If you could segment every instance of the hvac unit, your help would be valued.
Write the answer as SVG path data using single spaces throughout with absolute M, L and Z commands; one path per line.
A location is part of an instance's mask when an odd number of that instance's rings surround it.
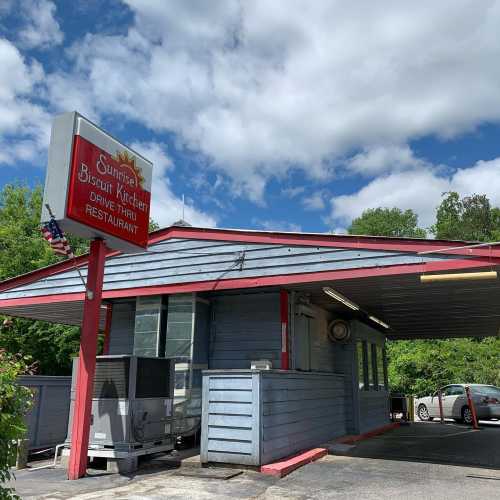
M 351 332 L 349 324 L 346 320 L 336 319 L 331 322 L 328 326 L 328 334 L 329 338 L 332 342 L 343 343 L 348 342 L 351 336 Z
M 136 452 L 143 449 L 151 449 L 151 452 L 173 448 L 172 424 L 173 414 L 174 365 L 171 360 L 163 358 L 154 358 L 125 355 L 97 356 L 94 384 L 89 442 L 89 450 L 107 450 L 112 452 L 109 456 L 116 456 L 116 452 Z M 71 442 L 71 431 L 73 410 L 76 394 L 76 376 L 79 359 L 75 358 L 73 362 L 73 371 L 71 397 L 71 406 L 67 442 Z M 108 456 L 101 453 L 100 456 Z

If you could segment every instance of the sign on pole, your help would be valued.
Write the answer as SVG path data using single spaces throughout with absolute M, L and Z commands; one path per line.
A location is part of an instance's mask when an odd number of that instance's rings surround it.
M 76 398 L 74 402 L 68 479 L 78 479 L 86 473 L 92 398 L 105 261 L 107 248 L 131 253 L 143 251 L 147 247 L 148 237 L 152 174 L 152 163 L 118 141 L 76 112 L 62 114 L 55 118 L 52 129 L 43 202 L 42 224 L 54 217 L 64 231 L 92 240 L 90 246 L 86 288 L 80 344 L 80 353 L 76 383 Z
M 77 113 L 73 112 L 60 115 L 55 118 L 52 130 L 43 202 L 42 221 L 48 221 L 51 217 L 45 205 L 49 205 L 60 227 L 69 233 L 90 239 L 99 238 L 103 239 L 107 247 L 128 252 L 142 251 L 147 245 L 148 234 L 152 175 L 153 164 Z

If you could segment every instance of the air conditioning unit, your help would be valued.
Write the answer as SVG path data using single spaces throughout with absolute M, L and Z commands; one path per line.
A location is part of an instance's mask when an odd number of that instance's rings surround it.
M 154 358 L 125 355 L 97 356 L 92 403 L 92 411 L 89 441 L 89 449 L 105 449 L 115 452 L 130 452 L 145 448 L 152 448 L 169 444 L 174 442 L 172 434 L 174 379 L 174 361 L 164 358 Z M 67 442 L 71 443 L 72 416 L 76 395 L 76 377 L 79 359 L 75 357 L 73 364 L 70 417 L 69 421 Z

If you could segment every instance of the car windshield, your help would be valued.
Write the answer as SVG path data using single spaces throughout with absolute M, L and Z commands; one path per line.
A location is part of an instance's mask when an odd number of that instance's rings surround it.
M 491 386 L 472 386 L 471 388 L 473 393 L 478 394 L 484 396 L 499 398 L 500 398 L 500 389 L 499 387 Z

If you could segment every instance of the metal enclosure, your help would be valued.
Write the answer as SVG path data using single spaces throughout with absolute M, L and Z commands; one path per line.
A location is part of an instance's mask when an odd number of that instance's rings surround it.
M 203 413 L 200 456 L 202 463 L 216 462 L 259 466 L 327 441 L 345 434 L 344 379 L 342 375 L 331 373 L 287 371 L 279 370 L 209 370 L 203 373 Z
M 33 391 L 34 397 L 33 406 L 24 418 L 28 432 L 27 437 L 29 441 L 29 449 L 51 448 L 65 441 L 67 429 L 70 407 L 71 376 L 46 376 L 34 375 L 18 377 L 17 384 L 27 387 Z
M 94 381 L 94 392 L 92 402 L 92 413 L 89 442 L 89 448 L 98 449 L 109 449 L 119 452 L 131 452 L 138 449 L 163 445 L 172 440 L 172 420 L 173 388 L 174 375 L 172 362 L 167 359 L 130 356 L 98 356 Z M 76 375 L 79 358 L 75 358 L 73 364 L 73 374 L 71 390 L 71 416 L 69 421 L 67 442 L 71 441 L 72 416 L 75 399 Z

